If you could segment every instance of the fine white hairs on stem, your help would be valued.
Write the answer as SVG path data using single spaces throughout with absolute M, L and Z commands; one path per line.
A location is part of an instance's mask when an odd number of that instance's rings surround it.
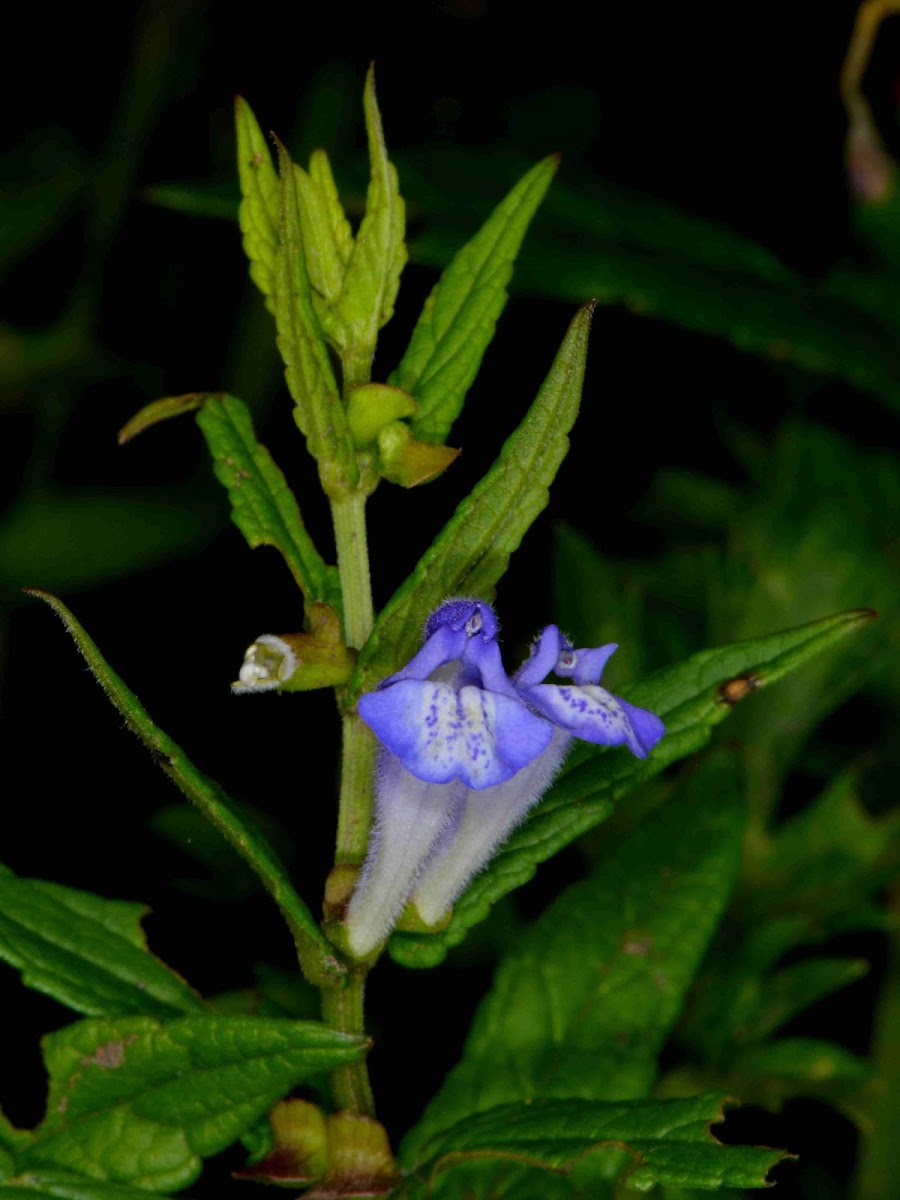
M 481 790 L 466 789 L 460 815 L 452 836 L 447 838 L 436 848 L 419 877 L 411 898 L 423 921 L 430 925 L 437 925 L 449 911 L 455 900 L 542 796 L 558 772 L 572 737 L 564 730 L 557 729 L 544 753 L 506 782 Z
M 355 956 L 365 957 L 384 941 L 394 926 L 424 864 L 444 834 L 456 822 L 464 789 L 456 783 L 436 784 L 420 780 L 407 771 L 394 755 L 385 751 L 380 758 L 376 791 L 376 811 L 366 862 L 347 911 L 346 930 L 349 947 Z

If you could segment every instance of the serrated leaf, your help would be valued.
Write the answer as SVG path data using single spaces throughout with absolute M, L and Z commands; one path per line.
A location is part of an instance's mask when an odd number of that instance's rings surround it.
M 512 554 L 548 499 L 548 489 L 568 449 L 568 435 L 579 409 L 592 305 L 585 305 L 574 318 L 539 393 L 518 429 L 507 439 L 496 462 L 462 503 L 407 579 L 383 609 L 360 656 L 359 665 L 352 684 L 354 694 L 367 691 L 413 655 L 425 616 L 449 595 L 465 594 L 490 597 Z
M 535 1165 L 524 1165 L 497 1159 L 472 1158 L 454 1162 L 452 1170 L 443 1173 L 428 1182 L 427 1200 L 575 1200 L 579 1195 L 571 1176 L 551 1173 Z M 401 1189 L 397 1194 L 397 1200 L 412 1200 L 421 1194 L 419 1181 L 411 1180 L 407 1190 Z M 606 1193 L 594 1193 L 605 1200 Z
M 267 143 L 250 107 L 239 95 L 235 102 L 238 170 L 242 197 L 238 213 L 244 249 L 249 261 L 251 277 L 265 298 L 267 307 L 274 312 L 273 302 L 275 263 L 279 240 L 279 184 Z
M 307 532 L 295 497 L 266 447 L 257 441 L 249 411 L 243 401 L 224 393 L 190 393 L 182 396 L 164 397 L 145 406 L 123 426 L 118 435 L 119 444 L 124 444 L 150 427 L 188 412 L 197 411 L 196 419 L 209 447 L 217 477 L 228 493 L 233 520 L 251 547 L 270 545 L 281 553 L 308 603 L 321 600 L 340 608 L 340 586 L 336 568 L 326 565 Z
M 533 237 L 516 279 L 518 291 L 575 303 L 583 295 L 595 295 L 601 305 L 620 305 L 641 316 L 657 317 L 694 332 L 726 339 L 740 350 L 813 372 L 834 375 L 884 398 L 893 407 L 897 407 L 900 360 L 892 318 L 896 303 L 896 287 L 883 270 L 861 268 L 848 261 L 820 281 L 810 281 L 777 260 L 765 247 L 715 222 L 685 212 L 657 198 L 584 177 L 573 185 L 570 178 L 553 191 L 540 235 Z M 412 244 L 415 260 L 440 267 L 451 259 L 459 216 L 449 210 Z M 464 158 L 449 164 L 446 172 L 484 182 L 486 173 L 483 161 L 476 171 Z
M 825 997 L 847 986 L 864 976 L 869 971 L 869 964 L 861 959 L 819 957 L 795 963 L 774 973 L 765 982 L 756 1012 L 744 1027 L 743 1036 L 748 1040 L 760 1039 L 775 1031 L 798 1013 Z
M 245 405 L 231 395 L 209 396 L 197 416 L 197 421 L 208 443 L 217 477 L 227 490 L 232 507 L 232 518 L 251 546 L 272 545 L 281 553 L 308 603 L 319 600 L 329 603 L 340 611 L 340 585 L 336 568 L 325 563 L 307 532 L 295 497 L 266 447 L 256 441 L 251 418 Z
M 280 177 L 280 241 L 275 257 L 273 299 L 279 349 L 284 362 L 287 385 L 295 404 L 295 420 L 307 439 L 308 448 L 319 464 L 320 476 L 328 495 L 339 485 L 353 485 L 358 476 L 352 444 L 320 321 L 313 303 L 311 285 L 307 269 L 301 211 L 298 200 L 296 170 L 284 147 L 278 143 Z
M 33 1135 L 31 1130 L 19 1129 L 10 1122 L 4 1113 L 0 1110 L 0 1148 L 11 1156 L 30 1143 Z
M 395 934 L 389 944 L 392 956 L 406 966 L 434 966 L 443 959 L 448 948 L 462 941 L 470 927 L 484 919 L 495 901 L 533 877 L 536 866 L 606 817 L 615 802 L 674 762 L 698 750 L 709 741 L 712 728 L 726 717 L 735 703 L 751 692 L 770 685 L 873 618 L 870 610 L 855 610 L 780 633 L 698 653 L 679 665 L 653 674 L 645 682 L 625 691 L 628 701 L 661 715 L 668 732 L 647 760 L 638 760 L 620 751 L 581 747 L 542 801 L 457 902 L 448 928 L 437 934 Z
M 365 1051 L 366 1042 L 318 1023 L 264 1018 L 208 1015 L 181 1018 L 164 1024 L 147 1017 L 83 1021 L 42 1039 L 49 1080 L 47 1112 L 31 1143 L 18 1158 L 20 1170 L 49 1165 L 78 1172 L 90 1178 L 160 1191 L 184 1187 L 200 1174 L 201 1160 L 226 1148 L 260 1118 L 273 1103 L 293 1087 L 339 1065 L 354 1061 Z
M 0 1186 L 0 1200 L 148 1200 L 148 1192 L 141 1188 L 86 1179 L 72 1172 L 42 1168 L 31 1169 L 25 1174 L 17 1176 L 14 1181 Z M 153 1192 L 154 1200 L 158 1200 L 159 1193 Z
M 505 1104 L 464 1120 L 425 1146 L 417 1159 L 423 1190 L 410 1189 L 409 1196 L 425 1196 L 432 1179 L 472 1158 L 494 1158 L 542 1166 L 551 1171 L 569 1172 L 585 1155 L 607 1148 L 625 1152 L 627 1166 L 619 1171 L 628 1187 L 646 1191 L 656 1183 L 706 1188 L 767 1186 L 767 1172 L 785 1156 L 779 1151 L 758 1147 L 722 1145 L 710 1134 L 709 1125 L 721 1121 L 725 1097 L 716 1092 L 680 1101 L 600 1103 L 581 1100 L 535 1100 L 529 1104 Z
M 475 235 L 453 258 L 427 299 L 405 354 L 388 381 L 414 395 L 419 405 L 412 427 L 416 437 L 426 441 L 443 443 L 463 405 L 506 302 L 508 286 L 521 243 L 560 162 L 555 155 L 541 161 L 518 182 Z
M 129 727 L 145 744 L 158 764 L 190 801 L 194 803 L 252 869 L 278 906 L 292 933 L 301 965 L 311 982 L 331 987 L 343 971 L 305 904 L 294 889 L 285 869 L 266 841 L 239 816 L 232 801 L 218 784 L 198 770 L 177 744 L 157 726 L 136 697 L 104 660 L 95 644 L 74 616 L 58 598 L 32 588 L 31 593 L 49 605 L 61 619 L 96 678 Z
M 348 356 L 367 363 L 374 352 L 378 331 L 392 316 L 401 274 L 407 259 L 405 243 L 405 205 L 400 195 L 396 169 L 389 160 L 375 90 L 374 69 L 369 67 L 364 92 L 364 104 L 371 170 L 365 213 L 357 233 L 335 313 L 341 324 L 343 345 Z M 351 383 L 365 382 L 369 375 L 364 378 Z
M 346 340 L 342 322 L 334 310 L 342 292 L 354 245 L 353 235 L 341 203 L 326 152 L 320 149 L 312 153 L 308 173 L 295 164 L 295 179 L 307 271 L 313 291 L 312 300 L 326 336 L 331 344 L 339 351 L 344 348 Z
M 589 878 L 568 888 L 522 936 L 500 966 L 493 986 L 479 1007 L 460 1063 L 453 1069 L 411 1136 L 412 1147 L 466 1115 L 504 1102 L 542 1097 L 576 1097 L 600 1100 L 646 1097 L 657 1070 L 657 1058 L 730 893 L 739 865 L 744 816 L 735 764 L 730 757 L 714 755 L 686 780 L 676 797 L 653 810 L 600 861 Z
M 311 154 L 309 164 L 309 177 L 318 187 L 322 202 L 328 216 L 332 239 L 340 259 L 345 266 L 349 262 L 352 252 L 354 239 L 350 225 L 341 203 L 327 154 L 324 149 L 316 149 Z
M 165 1017 L 202 1008 L 202 1001 L 183 979 L 149 952 L 140 922 L 149 910 L 143 905 L 98 897 L 90 893 L 39 880 L 20 879 L 8 871 L 0 876 L 0 957 L 22 972 L 22 982 L 87 1015 L 120 1015 L 144 1012 Z

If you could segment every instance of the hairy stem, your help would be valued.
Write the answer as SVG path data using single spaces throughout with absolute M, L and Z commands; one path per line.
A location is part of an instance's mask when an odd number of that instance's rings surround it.
M 360 650 L 371 632 L 374 619 L 365 518 L 366 490 L 360 488 L 331 501 L 343 602 L 345 639 L 349 647 Z M 336 863 L 360 865 L 365 857 L 372 812 L 372 778 L 375 754 L 374 737 L 355 712 L 343 712 L 342 764 L 336 854 Z M 327 1023 L 344 1032 L 360 1034 L 365 1030 L 363 1003 L 366 969 L 355 969 L 343 988 L 327 988 L 322 990 L 322 1016 Z M 374 1115 L 374 1103 L 365 1060 L 335 1068 L 331 1076 L 332 1097 L 338 1108 L 369 1116 Z
M 332 501 L 332 512 L 343 601 L 346 644 L 351 648 L 360 649 L 370 634 L 374 621 L 365 518 L 366 492 L 360 489 Z
M 336 845 L 336 863 L 360 866 L 365 858 L 373 809 L 373 775 L 376 751 L 375 737 L 355 712 L 344 713 L 343 723 L 341 790 Z
M 373 348 L 352 344 L 342 356 L 341 364 L 342 368 L 343 390 L 345 397 L 356 388 L 370 382 L 373 356 Z
M 372 812 L 372 778 L 375 755 L 375 738 L 354 711 L 343 714 L 342 763 L 336 856 L 336 863 L 359 865 L 364 860 Z M 360 649 L 369 636 L 374 622 L 365 521 L 365 494 L 361 490 L 332 503 L 333 515 L 343 598 L 346 641 L 351 648 Z
M 365 972 L 353 972 L 346 986 L 340 989 L 324 989 L 322 993 L 322 1014 L 325 1022 L 344 1032 L 360 1034 L 364 1032 L 364 1011 L 363 1007 L 365 980 Z M 333 1099 L 338 1108 L 369 1116 L 374 1116 L 374 1102 L 366 1064 L 363 1059 L 337 1068 L 331 1072 L 331 1086 Z

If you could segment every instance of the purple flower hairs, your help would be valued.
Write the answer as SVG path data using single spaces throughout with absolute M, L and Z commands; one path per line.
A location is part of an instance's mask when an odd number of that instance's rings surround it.
M 505 672 L 496 640 L 497 620 L 492 608 L 482 600 L 462 598 L 445 602 L 427 619 L 424 645 L 406 666 L 358 700 L 359 713 L 383 744 L 376 783 L 376 813 L 367 858 L 347 914 L 347 934 L 351 951 L 363 957 L 384 941 L 410 897 L 426 924 L 439 923 L 468 882 L 546 791 L 559 768 L 573 737 L 605 745 L 626 745 L 637 757 L 645 757 L 665 733 L 660 719 L 599 687 L 604 665 L 617 646 L 578 650 L 552 624 L 543 630 L 526 661 L 511 680 Z M 551 672 L 572 682 L 560 685 L 541 682 Z

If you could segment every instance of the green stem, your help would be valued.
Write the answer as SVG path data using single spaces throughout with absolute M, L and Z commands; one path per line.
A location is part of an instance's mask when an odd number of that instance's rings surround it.
M 354 711 L 343 715 L 341 788 L 336 845 L 336 864 L 362 865 L 366 853 L 373 806 L 372 785 L 376 748 L 374 736 Z
M 366 492 L 361 488 L 331 501 L 343 603 L 345 640 L 349 647 L 360 650 L 372 631 L 374 620 L 365 519 Z M 336 857 L 337 864 L 360 865 L 365 857 L 372 811 L 372 780 L 375 751 L 374 737 L 355 712 L 345 711 L 343 717 L 342 767 Z M 343 988 L 327 988 L 322 991 L 322 1018 L 335 1028 L 348 1033 L 365 1033 L 363 1004 L 366 969 L 355 969 Z M 336 1069 L 331 1074 L 332 1095 L 337 1106 L 364 1115 L 374 1115 L 374 1105 L 366 1062 L 362 1060 Z
M 344 497 L 332 500 L 332 513 L 343 602 L 346 645 L 359 650 L 370 635 L 374 620 L 365 519 L 366 493 L 355 489 Z
M 354 711 L 344 711 L 343 718 L 342 765 L 336 855 L 337 864 L 360 865 L 365 857 L 372 812 L 372 775 L 374 767 L 375 743 L 372 734 Z M 369 636 L 374 623 L 365 521 L 365 493 L 358 491 L 331 502 L 343 599 L 345 635 L 348 646 L 359 650 Z
M 374 348 L 370 347 L 362 347 L 355 344 L 350 346 L 341 357 L 343 393 L 345 397 L 352 391 L 370 381 Z
M 365 1032 L 363 1007 L 365 980 L 365 972 L 356 972 L 351 974 L 347 985 L 340 989 L 324 989 L 322 993 L 322 1013 L 324 1021 L 333 1027 L 349 1033 L 361 1034 Z M 360 1114 L 374 1116 L 374 1103 L 365 1059 L 336 1068 L 331 1074 L 331 1083 L 333 1098 L 338 1107 Z

